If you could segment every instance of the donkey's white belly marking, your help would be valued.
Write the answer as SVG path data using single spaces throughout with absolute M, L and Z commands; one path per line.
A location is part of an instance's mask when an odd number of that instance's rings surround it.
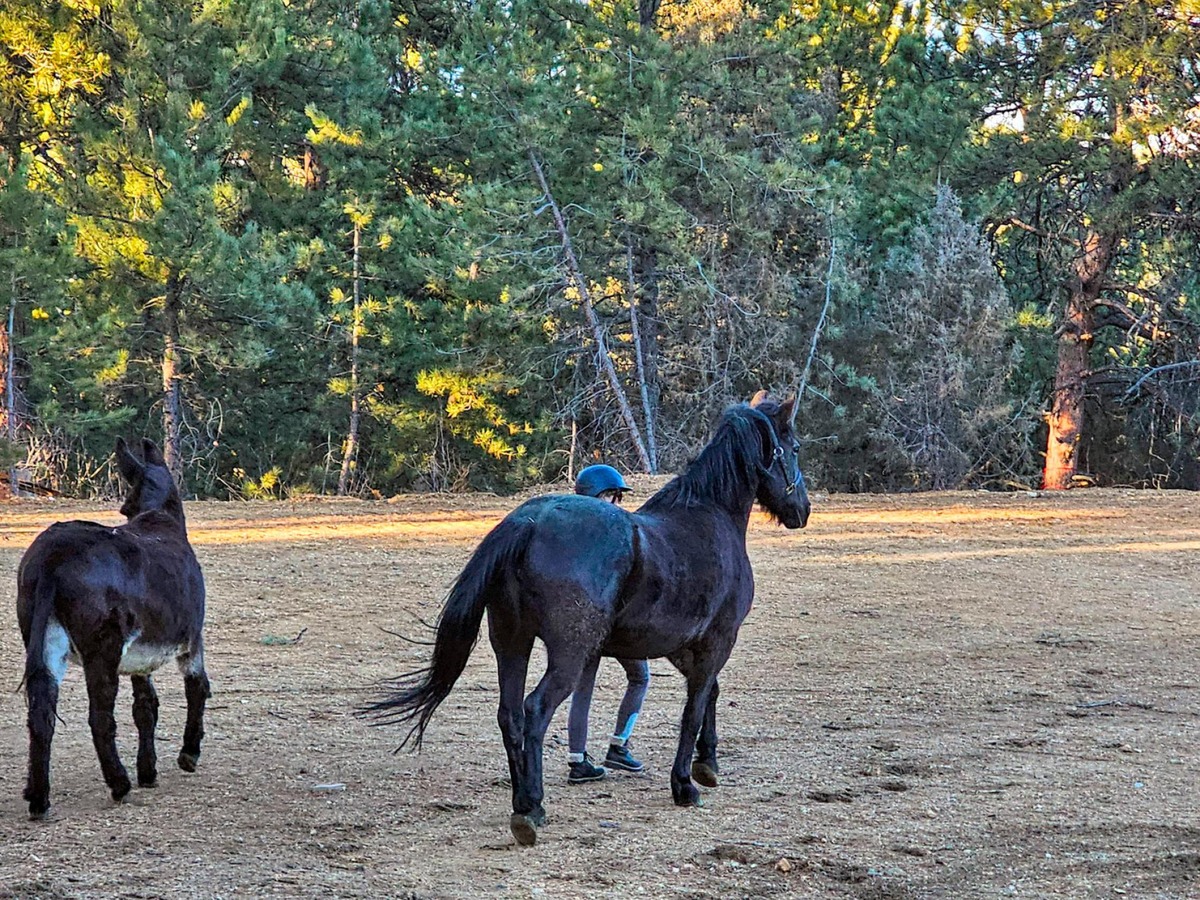
M 51 616 L 47 623 L 44 641 L 44 660 L 57 684 L 61 684 L 67 670 L 68 660 L 72 655 L 72 649 L 69 637 L 66 631 L 56 618 Z
M 119 673 L 130 675 L 147 675 L 155 671 L 165 663 L 174 659 L 185 649 L 183 645 L 152 645 L 138 642 L 135 636 L 125 645 L 119 666 Z

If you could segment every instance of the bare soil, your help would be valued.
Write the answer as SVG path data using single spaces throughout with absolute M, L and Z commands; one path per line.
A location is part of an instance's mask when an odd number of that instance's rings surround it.
M 515 897 L 1184 898 L 1200 896 L 1200 495 L 1090 489 L 1058 495 L 964 493 L 904 496 L 818 497 L 808 530 L 788 533 L 756 515 L 749 534 L 759 593 L 721 683 L 722 786 L 706 791 L 703 809 L 675 809 L 667 780 L 683 693 L 682 679 L 658 660 L 634 742 L 649 771 L 585 786 L 566 785 L 565 708 L 555 718 L 547 748 L 547 824 L 534 848 L 517 848 L 508 832 L 509 794 L 495 711 L 494 661 L 485 640 L 431 727 L 422 754 L 394 753 L 401 731 L 368 727 L 351 712 L 378 693 L 378 681 L 420 666 L 427 651 L 383 630 L 419 635 L 477 542 L 518 500 L 490 497 L 405 497 L 392 502 L 189 503 L 190 529 L 209 587 L 208 663 L 215 690 L 200 770 L 191 776 L 174 767 L 184 718 L 181 682 L 174 670 L 160 672 L 159 786 L 114 805 L 103 786 L 90 740 L 81 672 L 70 670 L 60 704 L 49 821 L 29 822 L 22 797 L 26 748 L 21 678 L 23 652 L 10 599 L 0 611 L 0 897 Z M 93 505 L 22 501 L 0 507 L 0 569 L 12 595 L 17 561 L 33 536 L 52 521 L 79 517 L 117 523 L 116 513 Z M 624 673 L 604 662 L 592 714 L 592 754 L 603 753 Z M 131 768 L 136 741 L 125 688 L 120 705 L 121 750 Z

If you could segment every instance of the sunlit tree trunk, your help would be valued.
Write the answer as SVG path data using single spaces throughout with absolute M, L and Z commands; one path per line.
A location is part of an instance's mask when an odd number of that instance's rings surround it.
M 1048 416 L 1048 435 L 1043 484 L 1046 490 L 1059 490 L 1069 488 L 1078 469 L 1080 444 L 1084 427 L 1084 405 L 1089 369 L 1089 353 L 1093 340 L 1095 305 L 1111 262 L 1116 241 L 1115 237 L 1088 230 L 1073 265 L 1074 275 L 1063 321 L 1059 330 L 1055 379 L 1050 412 Z
M 358 383 L 359 379 L 359 350 L 361 293 L 360 282 L 360 250 L 361 226 L 356 220 L 353 232 L 353 299 L 351 333 L 350 399 L 351 403 L 349 427 L 346 440 L 338 486 L 338 495 L 343 496 L 348 493 L 351 474 L 356 464 L 359 438 L 360 408 Z

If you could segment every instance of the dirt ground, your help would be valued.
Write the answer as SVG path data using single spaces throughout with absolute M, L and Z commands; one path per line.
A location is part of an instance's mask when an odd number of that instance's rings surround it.
M 749 533 L 758 596 L 721 683 L 722 782 L 697 810 L 674 808 L 668 782 L 683 682 L 664 661 L 653 661 L 651 689 L 633 740 L 649 771 L 581 787 L 566 785 L 565 708 L 556 715 L 547 749 L 547 823 L 533 849 L 513 845 L 491 649 L 482 640 L 455 691 L 433 720 L 422 754 L 392 753 L 402 733 L 364 725 L 351 709 L 379 692 L 374 682 L 420 666 L 426 653 L 383 629 L 418 634 L 476 543 L 517 500 L 491 497 L 417 497 L 373 503 L 188 504 L 190 531 L 209 584 L 208 663 L 214 687 L 200 769 L 190 776 L 174 767 L 184 719 L 181 681 L 173 669 L 160 672 L 159 786 L 114 805 L 103 785 L 90 741 L 81 671 L 67 674 L 54 750 L 51 819 L 30 823 L 22 799 L 26 750 L 24 698 L 16 692 L 24 658 L 10 598 L 0 614 L 0 898 L 182 897 L 613 898 L 847 897 L 852 898 L 1200 898 L 1200 495 L 1090 489 L 1061 495 L 963 493 L 907 496 L 817 497 L 808 530 L 788 533 L 756 514 Z M 34 535 L 53 520 L 83 517 L 116 524 L 120 517 L 100 506 L 23 501 L 0 507 L 0 573 L 12 597 L 17 560 Z M 592 711 L 592 755 L 601 753 L 623 685 L 621 668 L 605 662 Z M 122 755 L 131 768 L 136 741 L 125 686 L 118 717 Z

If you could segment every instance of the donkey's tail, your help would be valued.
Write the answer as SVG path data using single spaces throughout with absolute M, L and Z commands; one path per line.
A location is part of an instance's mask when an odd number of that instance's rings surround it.
M 46 658 L 46 636 L 51 618 L 54 612 L 56 588 L 54 579 L 44 573 L 37 578 L 29 594 L 29 630 L 26 646 L 26 659 L 23 684 L 28 691 L 41 675 L 49 675 L 50 671 Z
M 375 724 L 414 723 L 397 750 L 411 743 L 419 750 L 428 723 L 436 710 L 445 699 L 464 670 L 479 635 L 483 616 L 488 605 L 503 598 L 511 569 L 521 561 L 534 529 L 533 520 L 523 517 L 506 518 L 484 538 L 452 586 L 437 624 L 433 654 L 429 666 L 401 676 L 390 682 L 395 692 L 381 700 L 360 708 L 359 713 L 376 718 Z

